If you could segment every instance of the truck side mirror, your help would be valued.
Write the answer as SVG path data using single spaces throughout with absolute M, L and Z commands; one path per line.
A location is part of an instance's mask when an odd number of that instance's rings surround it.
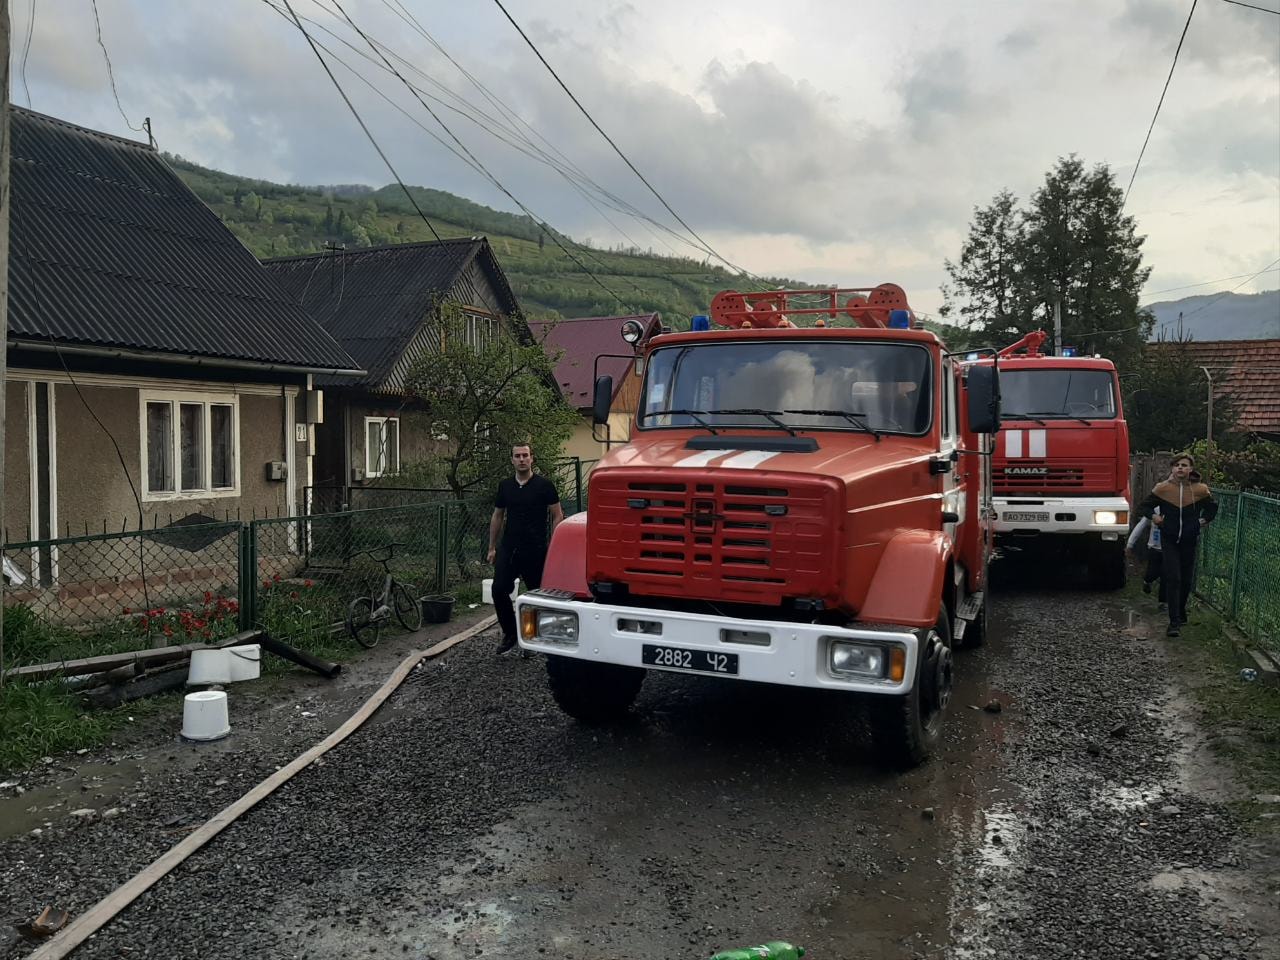
M 967 373 L 968 417 L 969 431 L 978 434 L 994 434 L 999 430 L 1001 419 L 1001 401 L 998 368 L 994 364 L 970 366 Z
M 613 394 L 613 378 L 609 375 L 602 375 L 596 379 L 594 388 L 593 407 L 593 424 L 600 425 L 608 423 Z

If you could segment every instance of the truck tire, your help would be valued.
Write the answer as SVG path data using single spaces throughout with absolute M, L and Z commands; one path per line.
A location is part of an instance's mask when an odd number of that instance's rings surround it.
M 646 671 L 640 668 L 590 662 L 562 656 L 547 655 L 547 670 L 552 696 L 563 712 L 586 724 L 603 724 L 621 719 L 633 704 L 643 683 Z
M 1091 557 L 1091 578 L 1096 587 L 1104 590 L 1115 591 L 1125 588 L 1127 569 L 1124 542 L 1116 543 L 1103 543 L 1100 549 L 1096 550 Z
M 933 628 L 925 633 L 915 682 L 910 693 L 899 696 L 873 696 L 870 706 L 872 733 L 877 754 L 886 765 L 901 769 L 918 766 L 930 757 L 940 743 L 943 718 L 950 700 L 953 672 L 950 619 L 944 606 Z

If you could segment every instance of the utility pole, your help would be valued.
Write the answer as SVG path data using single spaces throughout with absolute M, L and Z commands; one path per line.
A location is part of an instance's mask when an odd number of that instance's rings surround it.
M 1061 301 L 1055 298 L 1054 305 L 1054 356 L 1062 356 L 1062 334 Z
M 3 541 L 5 509 L 4 470 L 4 452 L 7 434 L 5 401 L 7 392 L 7 328 L 10 197 L 10 110 L 10 24 L 8 3 L 0 3 L 0 78 L 0 541 Z M 0 602 L 0 687 L 4 677 L 4 645 L 3 602 Z M 3 577 L 0 575 L 0 593 L 3 589 Z
M 1212 376 L 1207 366 L 1202 366 L 1201 369 L 1205 374 L 1208 386 L 1207 399 L 1207 411 L 1206 434 L 1207 441 L 1211 445 L 1213 441 L 1213 404 L 1214 400 L 1213 381 Z

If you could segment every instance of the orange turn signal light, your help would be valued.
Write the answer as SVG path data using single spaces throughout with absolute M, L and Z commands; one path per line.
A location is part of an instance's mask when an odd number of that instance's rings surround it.
M 906 660 L 906 650 L 897 646 L 890 649 L 889 668 L 889 679 L 895 682 L 902 682 L 905 676 Z
M 537 635 L 537 613 L 536 609 L 528 607 L 521 608 L 521 633 L 523 638 L 527 640 L 534 639 Z

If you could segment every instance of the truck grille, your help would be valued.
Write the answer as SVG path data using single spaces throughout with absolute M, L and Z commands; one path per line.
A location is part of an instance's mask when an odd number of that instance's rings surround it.
M 992 472 L 993 490 L 996 495 L 1004 495 L 1025 493 L 1112 492 L 1115 486 L 1114 465 L 1109 462 L 1101 463 L 1080 462 L 1067 464 L 1042 460 L 1020 459 L 1015 462 L 994 465 Z
M 835 560 L 841 514 L 834 484 L 803 480 L 780 485 L 746 482 L 714 475 L 692 477 L 686 482 L 661 482 L 625 477 L 621 469 L 592 477 L 588 579 L 624 582 L 633 594 L 774 603 L 785 597 L 821 596 L 829 592 L 836 568 Z

